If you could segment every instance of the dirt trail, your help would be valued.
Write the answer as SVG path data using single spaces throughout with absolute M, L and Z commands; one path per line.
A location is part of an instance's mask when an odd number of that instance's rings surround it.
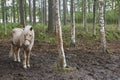
M 22 63 L 19 63 L 15 62 L 10 58 L 8 58 L 9 48 L 10 50 L 9 44 L 8 46 L 7 42 L 0 42 L 0 80 L 120 80 L 120 47 L 119 42 L 115 42 L 111 44 L 107 44 L 109 45 L 109 49 L 114 53 L 112 54 L 102 54 L 97 51 L 92 50 L 92 48 L 79 47 L 75 48 L 65 48 L 67 63 L 69 66 L 77 68 L 75 69 L 77 70 L 70 72 L 58 72 L 53 69 L 53 67 L 58 56 L 58 53 L 56 49 L 56 45 L 44 44 L 45 43 L 41 44 L 36 43 L 33 49 L 31 57 L 31 68 L 26 70 L 25 71 L 22 67 Z

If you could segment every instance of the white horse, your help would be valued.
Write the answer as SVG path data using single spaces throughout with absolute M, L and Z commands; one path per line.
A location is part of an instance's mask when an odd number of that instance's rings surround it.
M 20 62 L 21 61 L 20 58 L 20 54 L 19 56 L 20 49 L 23 49 L 24 53 L 23 68 L 27 68 L 30 67 L 30 56 L 31 50 L 33 46 L 34 42 L 34 31 L 32 27 L 33 26 L 27 25 L 29 26 L 25 26 L 25 28 L 14 28 L 11 33 L 12 34 L 11 41 L 11 49 L 9 53 L 9 57 L 13 56 L 14 57 L 14 61 L 16 61 Z

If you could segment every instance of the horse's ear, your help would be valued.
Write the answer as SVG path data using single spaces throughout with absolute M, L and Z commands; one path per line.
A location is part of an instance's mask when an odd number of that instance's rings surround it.
M 30 30 L 32 31 L 33 28 L 31 26 Z

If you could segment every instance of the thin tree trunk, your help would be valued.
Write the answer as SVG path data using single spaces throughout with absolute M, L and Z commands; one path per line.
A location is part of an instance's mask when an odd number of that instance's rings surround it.
M 24 6 L 25 18 L 25 23 L 27 20 L 27 4 L 26 0 L 24 0 Z
M 117 0 L 118 12 L 118 29 L 120 32 L 120 1 L 118 0 Z
M 93 35 L 96 36 L 96 0 L 94 0 L 93 9 Z
M 4 24 L 5 20 L 5 11 L 4 13 L 5 7 L 5 6 L 4 2 L 5 4 L 4 0 L 2 0 L 1 4 L 2 10 L 2 21 Z
M 106 53 L 107 49 L 106 42 L 105 32 L 104 25 L 105 27 L 104 23 L 105 25 L 104 20 L 104 0 L 99 0 L 99 18 L 100 32 L 101 44 L 101 48 L 104 53 Z
M 86 32 L 88 32 L 87 21 L 87 11 L 86 4 L 86 0 L 83 0 L 83 27 L 85 28 Z
M 53 13 L 53 0 L 48 0 L 48 32 L 53 32 L 54 28 L 54 26 L 53 21 L 54 23 L 53 18 L 54 20 Z
M 47 17 L 46 10 L 46 0 L 43 0 L 43 24 L 45 25 L 47 20 L 46 17 Z
M 74 8 L 75 10 L 74 6 L 75 8 L 74 4 L 74 0 L 71 0 L 71 10 L 70 8 L 71 12 L 70 11 L 71 15 L 71 46 L 75 46 L 75 17 Z
M 90 3 L 91 5 L 91 0 L 87 0 L 88 4 L 88 13 L 90 13 L 91 6 Z
M 59 7 L 60 19 L 61 21 L 61 0 L 59 0 Z
M 31 4 L 31 0 L 29 0 L 29 22 L 32 23 L 32 9 Z
M 19 0 L 19 4 L 20 16 L 20 23 L 24 28 L 25 26 L 25 19 L 24 12 L 24 8 L 23 5 L 24 7 L 23 3 L 24 5 L 23 0 Z
M 16 15 L 18 15 L 17 17 L 17 19 L 18 17 L 17 22 L 20 22 L 20 12 L 19 8 L 20 10 L 19 5 L 15 6 L 17 7 L 17 11 Z M 19 1 L 17 1 L 17 4 L 19 4 Z
M 36 23 L 36 0 L 33 0 L 33 25 L 37 24 Z
M 15 13 L 15 0 L 12 0 L 13 6 L 13 22 L 15 23 L 16 22 Z
M 67 22 L 66 14 L 67 12 L 67 1 L 65 0 L 63 0 L 63 15 L 64 17 L 63 20 L 65 26 Z
M 118 29 L 120 32 L 120 4 L 118 7 Z
M 55 13 L 56 17 L 55 15 L 56 19 L 55 18 L 56 22 L 56 33 L 57 39 L 58 43 L 57 41 L 58 45 L 59 59 L 58 63 L 58 67 L 61 69 L 63 69 L 67 66 L 65 56 L 63 45 L 62 33 L 61 24 L 59 12 L 59 0 L 55 0 Z

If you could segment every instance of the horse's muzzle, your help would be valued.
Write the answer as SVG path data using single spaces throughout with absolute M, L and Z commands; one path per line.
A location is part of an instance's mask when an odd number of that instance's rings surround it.
M 24 50 L 25 49 L 28 49 L 29 47 L 29 45 L 23 45 Z

